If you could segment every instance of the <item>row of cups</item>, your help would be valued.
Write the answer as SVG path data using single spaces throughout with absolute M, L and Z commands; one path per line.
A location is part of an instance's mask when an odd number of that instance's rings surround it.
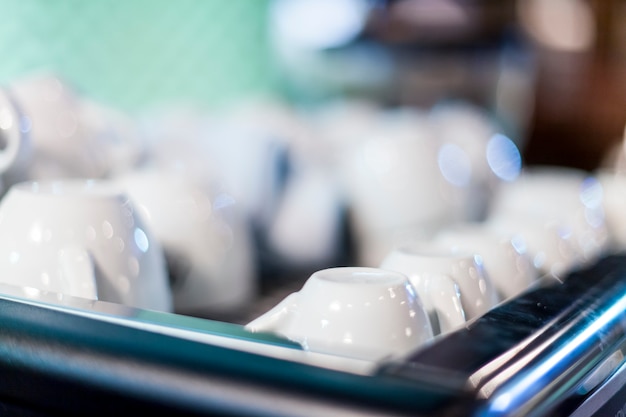
M 58 294 L 106 301 L 153 310 L 183 312 L 195 306 L 231 309 L 251 300 L 256 289 L 251 269 L 252 248 L 241 223 L 229 219 L 228 204 L 217 205 L 202 192 L 179 177 L 155 172 L 144 172 L 109 180 L 84 180 L 80 179 L 21 182 L 12 186 L 0 202 L 0 260 L 1 282 L 19 286 L 32 298 L 42 291 L 51 291 Z M 182 277 L 182 282 L 172 281 L 171 276 Z
M 300 343 L 305 349 L 342 356 L 373 360 L 402 355 L 419 348 L 433 339 L 465 326 L 498 304 L 527 290 L 540 278 L 563 279 L 568 272 L 586 265 L 609 253 L 624 250 L 619 228 L 612 225 L 625 222 L 624 212 L 625 179 L 615 172 L 602 171 L 594 174 L 564 167 L 526 167 L 516 180 L 497 187 L 487 218 L 479 222 L 459 222 L 446 225 L 427 237 L 420 234 L 405 234 L 398 238 L 379 263 L 372 266 L 339 267 L 321 270 L 313 273 L 300 291 L 290 295 L 270 310 L 247 324 L 247 329 L 254 332 L 273 332 Z
M 195 314 L 233 311 L 252 300 L 256 293 L 256 258 L 253 235 L 242 207 L 229 188 L 219 185 L 208 172 L 195 172 L 192 159 L 187 163 L 168 150 L 162 150 L 137 119 L 85 96 L 54 74 L 37 74 L 16 80 L 0 89 L 0 221 L 1 225 L 0 262 L 1 282 L 18 285 L 28 289 L 31 296 L 41 290 L 159 310 Z M 211 161 L 205 157 L 198 165 L 211 167 Z M 180 140 L 177 148 L 187 149 Z
M 244 306 L 254 296 L 259 262 L 288 265 L 331 265 L 342 251 L 344 212 L 347 208 L 363 264 L 371 248 L 388 239 L 389 232 L 410 224 L 436 223 L 449 218 L 453 182 L 472 185 L 474 191 L 484 186 L 486 158 L 477 165 L 468 155 L 479 154 L 492 129 L 479 112 L 464 107 L 436 110 L 430 122 L 423 114 L 405 109 L 394 112 L 359 103 L 330 107 L 306 117 L 287 106 L 270 101 L 251 102 L 219 115 L 170 108 L 135 119 L 86 97 L 53 74 L 17 79 L 0 91 L 0 176 L 8 196 L 14 190 L 55 188 L 55 197 L 60 200 L 68 188 L 91 189 L 114 183 L 133 199 L 133 210 L 140 211 L 146 226 L 163 248 L 176 312 L 192 312 L 206 309 L 229 310 Z M 424 179 L 414 194 L 395 186 L 434 175 L 438 178 L 435 189 Z M 451 142 L 438 165 L 433 129 Z M 445 168 L 459 160 L 479 174 L 479 180 L 469 179 L 469 171 L 450 173 Z M 474 134 L 469 140 L 459 139 L 458 129 L 445 127 L 454 119 Z M 47 289 L 59 288 L 34 278 L 29 283 Z M 84 187 L 78 184 L 86 179 L 98 179 L 97 186 Z M 37 275 L 50 276 L 45 267 Z M 259 236 L 265 252 L 259 254 Z
M 500 299 L 511 297 L 533 280 L 500 262 L 490 262 L 487 253 L 502 253 L 494 259 L 508 259 L 521 270 L 556 275 L 596 258 L 608 248 L 626 248 L 626 234 L 623 230 L 623 175 L 597 172 L 597 176 L 571 169 L 522 169 L 519 151 L 479 109 L 459 103 L 434 108 L 428 113 L 407 109 L 383 110 L 370 103 L 353 103 L 329 106 L 307 118 L 286 107 L 264 102 L 241 107 L 215 123 L 203 114 L 168 111 L 144 120 L 144 126 L 77 94 L 54 76 L 14 82 L 7 94 L 0 92 L 0 135 L 4 140 L 0 169 L 8 191 L 0 205 L 24 205 L 17 196 L 28 193 L 44 211 L 48 200 L 75 201 L 56 214 L 73 231 L 72 222 L 85 218 L 81 233 L 41 226 L 41 213 L 21 208 L 13 210 L 24 219 L 7 234 L 24 237 L 23 249 L 7 243 L 4 257 L 10 283 L 94 297 L 93 291 L 77 292 L 67 276 L 108 275 L 84 286 L 98 289 L 98 298 L 145 307 L 190 312 L 211 307 L 222 311 L 244 308 L 254 299 L 257 283 L 257 230 L 261 230 L 270 246 L 287 261 L 333 265 L 333 256 L 340 251 L 341 211 L 345 206 L 358 251 L 355 265 L 378 267 L 391 249 L 416 240 L 447 240 L 460 248 L 480 251 Z M 140 221 L 138 236 L 149 236 L 150 248 L 162 247 L 159 264 L 150 275 L 173 301 L 151 304 L 122 294 L 122 289 L 134 287 L 137 260 L 118 261 L 126 267 L 108 274 L 85 241 L 57 240 L 62 235 L 112 236 L 106 209 L 97 221 L 95 197 L 104 193 L 120 201 L 133 216 L 133 225 Z M 90 260 L 69 269 L 42 264 L 26 254 L 43 241 L 57 246 L 48 259 Z M 131 248 L 138 254 L 133 230 L 115 240 L 118 247 Z M 481 248 L 496 236 L 505 236 L 500 250 Z M 18 278 L 17 265 L 29 265 L 29 281 Z M 59 249 L 77 256 L 57 256 Z
M 87 97 L 55 74 L 35 74 L 14 81 L 0 89 L 0 194 L 7 197 L 14 190 L 55 188 L 56 199 L 65 198 L 66 189 L 83 189 L 81 198 L 89 199 L 92 188 L 116 188 L 132 199 L 133 206 L 162 248 L 175 311 L 202 315 L 235 311 L 252 300 L 257 291 L 259 263 L 267 259 L 274 264 L 324 264 L 341 250 L 342 210 L 339 194 L 326 171 L 318 166 L 293 173 L 293 154 L 296 147 L 299 125 L 281 107 L 261 105 L 265 114 L 257 119 L 259 105 L 250 110 L 237 110 L 215 122 L 209 112 L 176 107 L 133 117 Z M 32 277 L 24 283 L 48 290 L 60 288 Z M 301 236 L 303 219 L 307 219 L 307 242 Z M 98 185 L 82 186 L 87 179 Z M 42 266 L 42 275 L 50 274 Z M 21 282 L 11 277 L 9 283 Z
M 247 325 L 250 331 L 273 331 L 301 343 L 307 349 L 329 353 L 375 359 L 415 348 L 437 335 L 452 331 L 483 314 L 502 300 L 518 295 L 542 275 L 562 276 L 567 271 L 595 260 L 610 248 L 610 235 L 602 216 L 602 188 L 599 181 L 580 172 L 560 168 L 536 171 L 529 169 L 516 181 L 499 191 L 491 216 L 484 222 L 450 224 L 428 239 L 416 237 L 399 242 L 375 268 L 353 267 L 322 270 L 313 274 L 299 293 L 290 296 L 267 313 Z M 203 278 L 219 275 L 220 271 L 198 271 L 198 278 L 178 287 L 167 279 L 162 247 L 177 229 L 185 237 L 192 232 L 184 229 L 202 224 L 213 226 L 223 242 L 197 241 L 198 257 L 223 256 L 214 249 L 231 247 L 238 256 L 250 248 L 233 247 L 239 240 L 226 220 L 217 222 L 227 204 L 208 201 L 202 192 L 195 196 L 181 177 L 146 171 L 109 180 L 28 181 L 13 185 L 0 202 L 0 267 L 3 281 L 25 287 L 31 296 L 42 290 L 166 311 L 173 310 L 172 296 L 208 298 L 220 293 L 221 302 L 239 304 L 251 298 L 252 284 L 244 271 L 228 275 L 242 279 L 211 282 Z M 186 209 L 188 224 L 167 214 L 168 204 L 178 211 Z M 178 291 L 182 288 L 191 289 L 193 296 Z M 232 262 L 230 268 L 242 268 L 242 263 Z

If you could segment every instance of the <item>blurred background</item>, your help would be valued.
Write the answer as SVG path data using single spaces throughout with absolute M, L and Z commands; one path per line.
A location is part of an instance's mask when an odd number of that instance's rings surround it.
M 3 23 L 0 27 L 0 83 L 9 83 L 19 77 L 41 71 L 55 72 L 86 95 L 132 113 L 163 103 L 190 102 L 211 108 L 252 95 L 272 94 L 298 104 L 309 104 L 340 95 L 367 97 L 389 105 L 401 104 L 430 105 L 442 99 L 463 97 L 493 110 L 517 143 L 522 143 L 526 163 L 552 163 L 589 169 L 598 165 L 605 150 L 622 136 L 626 107 L 626 2 L 619 0 L 492 1 L 464 0 L 345 0 L 219 1 L 183 0 L 175 3 L 161 0 L 101 1 L 57 0 L 1 0 Z
M 155 103 L 183 100 L 213 105 L 226 99 L 263 90 L 273 90 L 275 82 L 269 45 L 267 41 L 267 1 L 240 1 L 232 2 L 184 0 L 177 4 L 166 1 L 133 0 L 128 2 L 106 1 L 87 2 L 67 0 L 57 2 L 4 0 L 0 3 L 5 23 L 0 30 L 0 48 L 6 56 L 0 69 L 0 77 L 4 83 L 34 72 L 52 72 L 64 78 L 89 96 L 129 111 L 136 111 Z

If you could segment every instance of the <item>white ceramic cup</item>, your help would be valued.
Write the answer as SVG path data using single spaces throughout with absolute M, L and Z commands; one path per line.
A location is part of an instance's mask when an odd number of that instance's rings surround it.
M 612 251 L 626 251 L 626 172 L 604 170 L 600 170 L 596 174 L 603 188 L 603 205 L 611 243 L 610 247 Z
M 291 176 L 269 229 L 268 234 L 268 242 L 270 246 L 285 262 L 295 265 L 319 265 L 331 263 L 334 255 L 340 251 L 342 205 L 340 194 L 331 176 L 320 167 L 315 166 L 302 170 Z
M 497 294 L 491 282 L 483 269 L 482 260 L 474 254 L 464 253 L 458 253 L 438 243 L 427 241 L 417 241 L 394 248 L 382 261 L 380 268 L 399 272 L 407 275 L 426 306 L 433 321 L 433 327 L 444 333 L 454 330 L 465 323 L 465 319 L 469 320 L 484 314 L 497 303 Z
M 485 218 L 493 191 L 500 179 L 493 169 L 493 152 L 499 152 L 494 136 L 498 131 L 496 124 L 489 117 L 486 111 L 467 102 L 457 101 L 443 102 L 433 107 L 428 115 L 441 144 L 438 160 L 443 173 L 454 183 L 458 191 L 462 196 L 460 210 L 461 220 L 470 221 L 479 221 Z M 514 166 L 519 155 L 514 153 L 506 155 L 500 152 L 498 163 Z
M 109 183 L 93 181 L 67 180 L 61 181 L 20 183 L 12 186 L 0 204 L 0 280 L 5 283 L 144 308 L 165 311 L 171 311 L 171 297 L 167 281 L 163 254 L 159 245 L 137 215 L 128 198 Z
M 425 115 L 404 109 L 379 115 L 379 119 L 359 141 L 353 141 L 343 150 L 338 162 L 338 169 L 350 214 L 350 220 L 356 243 L 359 265 L 376 267 L 394 245 L 398 235 L 409 230 L 413 233 L 428 234 L 457 217 L 454 188 L 441 173 L 437 158 L 438 142 Z
M 14 80 L 7 88 L 16 107 L 22 115 L 23 144 L 19 160 L 11 165 L 4 176 L 8 186 L 20 182 L 30 180 L 47 180 L 73 178 L 102 178 L 114 171 L 124 169 L 135 163 L 141 150 L 136 130 L 132 121 L 116 111 L 84 98 L 69 85 L 59 78 L 51 74 L 38 74 Z
M 535 268 L 542 274 L 549 274 L 560 278 L 570 270 L 582 264 L 582 259 L 573 242 L 571 229 L 558 221 L 549 221 L 534 216 L 516 215 L 509 214 L 505 216 L 491 217 L 485 222 L 485 226 L 497 233 L 512 239 L 522 239 L 526 244 L 527 252 Z
M 403 354 L 417 348 L 432 338 L 433 334 L 428 317 L 418 296 L 406 277 L 399 273 L 372 268 L 356 267 L 343 267 L 321 270 L 312 274 L 300 291 L 290 295 L 268 312 L 248 324 L 245 329 L 255 332 L 275 332 L 301 344 L 306 350 L 362 359 L 377 360 L 390 356 Z
M 456 251 L 469 252 L 477 254 L 483 259 L 484 266 L 499 295 L 500 299 L 507 299 L 515 296 L 529 288 L 532 283 L 538 278 L 538 272 L 532 263 L 524 241 L 520 236 L 510 236 L 498 233 L 486 227 L 481 223 L 463 223 L 453 225 L 439 231 L 435 239 Z
M 284 139 L 245 121 L 224 116 L 211 118 L 200 110 L 186 110 L 182 108 L 174 108 L 145 117 L 143 124 L 143 131 L 146 138 L 146 158 L 149 164 L 160 169 L 174 169 L 182 171 L 199 183 L 205 183 L 207 179 L 225 189 L 236 199 L 241 210 L 257 229 L 265 231 L 275 212 L 285 184 L 289 155 L 287 143 Z
M 140 171 L 129 172 L 114 179 L 120 188 L 129 195 L 136 209 L 164 250 L 172 283 L 175 311 L 183 313 L 232 312 L 251 300 L 256 294 L 255 258 L 251 232 L 247 223 L 239 211 L 234 198 L 225 192 L 219 193 L 195 183 L 192 178 L 182 173 L 164 169 L 148 169 Z
M 489 216 L 491 218 L 505 219 L 511 217 L 511 224 L 518 218 L 523 217 L 555 225 L 567 235 L 578 260 L 581 264 L 592 262 L 605 250 L 608 243 L 608 235 L 602 205 L 602 187 L 595 177 L 582 170 L 563 167 L 536 166 L 524 170 L 519 178 L 513 182 L 501 184 L 494 197 Z

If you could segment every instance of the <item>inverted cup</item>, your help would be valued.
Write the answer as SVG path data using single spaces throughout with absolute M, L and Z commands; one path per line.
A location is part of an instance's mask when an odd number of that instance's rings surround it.
M 497 294 L 489 278 L 484 271 L 481 259 L 473 254 L 465 253 L 458 253 L 440 244 L 430 241 L 406 243 L 390 252 L 381 263 L 380 268 L 401 272 L 407 276 L 422 298 L 428 306 L 431 317 L 435 317 L 439 323 L 439 330 L 443 333 L 453 330 L 464 323 L 464 318 L 471 319 L 482 315 L 497 303 Z M 449 281 L 444 285 L 448 288 L 444 297 L 436 297 L 431 287 L 443 288 L 444 284 L 440 281 Z M 454 316 L 454 320 L 446 319 L 441 319 Z
M 562 223 L 545 220 L 539 217 L 509 214 L 501 217 L 492 217 L 485 223 L 486 227 L 504 236 L 514 238 L 521 237 L 527 245 L 527 251 L 533 264 L 541 274 L 549 274 L 560 277 L 568 271 L 580 265 L 583 261 L 576 249 L 573 240 L 571 229 Z
M 229 194 L 215 192 L 199 185 L 189 175 L 168 170 L 155 168 L 126 173 L 114 179 L 120 188 L 127 192 L 139 214 L 160 244 L 166 256 L 176 312 L 188 314 L 225 313 L 238 309 L 250 302 L 256 293 L 256 281 L 252 235 L 248 225 Z
M 357 257 L 360 265 L 377 266 L 392 247 L 395 236 L 407 230 L 424 230 L 426 234 L 458 217 L 455 188 L 442 174 L 438 161 L 438 142 L 431 125 L 424 114 L 407 109 L 399 109 L 380 113 L 371 127 L 360 139 L 341 151 L 337 166 L 340 180 L 350 212 L 350 225 L 355 237 Z
M 602 186 L 596 177 L 581 170 L 562 167 L 538 166 L 525 169 L 516 181 L 501 184 L 494 196 L 488 219 L 508 220 L 515 225 L 521 217 L 525 221 L 543 222 L 559 229 L 561 234 L 566 234 L 579 264 L 594 262 L 605 251 L 608 241 L 608 232 L 602 205 Z
M 44 290 L 94 298 L 107 301 L 145 308 L 167 311 L 171 310 L 171 298 L 167 284 L 163 255 L 158 244 L 152 237 L 150 232 L 136 215 L 133 207 L 126 196 L 106 182 L 74 180 L 43 182 L 28 182 L 14 185 L 0 203 L 0 273 L 2 282 Z M 89 292 L 95 281 L 97 292 Z
M 510 236 L 496 232 L 486 227 L 481 223 L 462 223 L 440 230 L 436 237 L 437 241 L 442 243 L 454 250 L 478 254 L 483 260 L 484 266 L 501 299 L 506 299 L 517 295 L 528 288 L 538 277 L 538 272 L 532 263 L 528 254 L 525 241 L 519 236 Z
M 358 267 L 327 268 L 313 273 L 300 291 L 290 295 L 268 312 L 248 324 L 245 329 L 255 332 L 275 332 L 301 344 L 307 350 L 363 359 L 376 360 L 389 356 L 406 353 L 422 345 L 433 337 L 429 320 L 420 299 L 406 277 L 400 273 L 373 268 Z

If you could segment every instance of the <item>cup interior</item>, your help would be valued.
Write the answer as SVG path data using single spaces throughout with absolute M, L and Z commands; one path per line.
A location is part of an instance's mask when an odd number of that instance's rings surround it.
M 340 355 L 373 358 L 406 351 L 414 348 L 431 339 L 433 335 L 431 324 L 424 306 L 406 276 L 398 272 L 366 267 L 345 267 L 341 268 L 331 268 L 313 273 L 300 292 L 290 299 L 287 306 L 279 306 L 268 314 L 278 316 L 285 315 L 283 324 L 278 327 L 278 332 L 312 350 L 325 351 Z M 265 321 L 272 323 L 273 319 Z

